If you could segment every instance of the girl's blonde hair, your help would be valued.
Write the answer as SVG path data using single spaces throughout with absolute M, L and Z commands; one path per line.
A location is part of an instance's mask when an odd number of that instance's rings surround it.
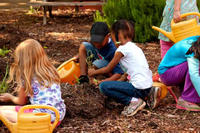
M 17 82 L 17 86 L 16 91 L 19 91 L 23 85 L 25 90 L 25 94 L 28 95 L 28 94 L 32 95 L 33 94 L 33 90 L 31 86 L 32 82 L 32 81 L 35 77 L 36 79 L 40 85 L 48 88 L 49 87 L 54 83 L 60 84 L 60 79 L 58 74 L 55 68 L 50 62 L 43 48 L 38 41 L 37 41 L 33 39 L 27 39 L 19 44 L 16 49 L 14 53 L 14 61 L 11 66 L 9 76 L 10 74 L 8 82 L 12 82 L 12 80 L 14 85 L 15 81 Z

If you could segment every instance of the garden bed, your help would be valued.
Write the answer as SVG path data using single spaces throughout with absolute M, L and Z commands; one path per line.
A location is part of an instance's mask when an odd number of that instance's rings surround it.
M 180 110 L 176 110 L 174 105 L 175 103 L 171 95 L 168 94 L 166 98 L 162 100 L 161 105 L 157 108 L 153 110 L 149 110 L 146 108 L 135 115 L 135 116 L 126 118 L 120 115 L 121 110 L 123 109 L 123 105 L 115 103 L 113 100 L 109 99 L 101 94 L 98 89 L 93 86 L 87 85 L 81 85 L 72 86 L 64 84 L 61 84 L 62 90 L 62 95 L 67 107 L 67 113 L 61 124 L 54 132 L 62 133 L 67 132 L 137 132 L 145 131 L 143 132 L 175 132 L 182 131 L 191 132 L 200 131 L 200 113 Z M 0 81 L 2 80 L 5 73 L 7 63 L 8 61 L 9 66 L 13 59 L 11 55 L 18 44 L 22 41 L 28 38 L 33 38 L 39 41 L 45 49 L 53 64 L 57 67 L 62 63 L 78 53 L 78 49 L 82 41 L 89 41 L 90 34 L 89 33 L 93 20 L 93 11 L 86 11 L 77 13 L 71 10 L 59 11 L 54 11 L 55 17 L 49 19 L 48 24 L 44 26 L 41 12 L 36 15 L 26 15 L 25 12 L 8 12 L 0 13 L 1 22 L 0 23 L 0 49 L 5 45 L 7 49 L 13 50 L 4 57 L 0 57 Z M 156 42 L 150 42 L 137 45 L 142 48 L 147 58 L 151 70 L 155 75 L 160 61 L 160 45 Z M 0 132 L 9 132 L 5 126 L 0 122 Z

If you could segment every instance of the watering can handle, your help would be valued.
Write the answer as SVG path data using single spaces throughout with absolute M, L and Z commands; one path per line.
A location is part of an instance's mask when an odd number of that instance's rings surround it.
M 200 13 L 196 12 L 188 12 L 190 13 L 185 13 L 181 15 L 181 18 L 192 15 L 197 15 L 200 19 Z M 171 21 L 171 25 L 173 25 L 175 23 L 173 19 Z
M 27 106 L 23 106 L 20 110 L 19 109 L 18 116 L 23 113 L 25 113 L 23 112 L 27 109 L 33 108 L 31 109 L 36 108 L 44 108 L 42 109 L 46 108 L 44 109 L 49 109 L 55 112 L 56 116 L 56 118 L 53 124 L 52 123 L 51 131 L 53 131 L 53 130 L 56 126 L 59 121 L 60 117 L 60 115 L 57 109 L 54 107 L 47 105 L 25 105 Z
M 76 57 L 74 57 L 65 62 L 60 66 L 57 68 L 57 72 L 58 71 L 64 66 L 71 61 L 77 60 L 76 59 Z

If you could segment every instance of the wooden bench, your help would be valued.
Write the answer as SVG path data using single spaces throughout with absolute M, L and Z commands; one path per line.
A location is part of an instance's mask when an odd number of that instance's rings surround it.
M 47 16 L 46 14 L 47 10 L 47 6 L 74 6 L 76 10 L 77 11 L 78 11 L 78 7 L 81 6 L 92 6 L 103 5 L 106 3 L 101 1 L 97 2 L 90 2 L 92 1 L 84 2 L 78 2 L 74 1 L 70 2 L 46 2 L 46 0 L 42 0 L 44 1 L 34 1 L 28 2 L 28 5 L 33 6 L 41 6 L 45 7 L 42 9 L 44 9 L 43 24 L 46 25 L 47 21 Z

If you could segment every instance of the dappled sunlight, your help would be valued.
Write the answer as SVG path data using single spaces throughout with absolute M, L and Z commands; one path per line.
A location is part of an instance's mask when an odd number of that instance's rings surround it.
M 51 37 L 59 41 L 67 40 L 72 39 L 76 39 L 78 38 L 73 36 L 75 36 L 74 33 L 70 33 L 60 32 L 62 33 L 54 32 L 48 32 L 50 33 L 45 33 L 46 38 L 47 37 Z
M 56 32 L 47 32 L 49 33 L 45 33 L 45 37 L 50 37 L 58 41 L 64 41 L 72 39 L 85 40 L 87 40 L 91 38 L 86 36 L 85 35 L 85 38 L 83 34 L 79 34 L 75 33 L 77 34 L 72 33 L 68 32 L 70 33 L 60 32 L 62 33 Z

